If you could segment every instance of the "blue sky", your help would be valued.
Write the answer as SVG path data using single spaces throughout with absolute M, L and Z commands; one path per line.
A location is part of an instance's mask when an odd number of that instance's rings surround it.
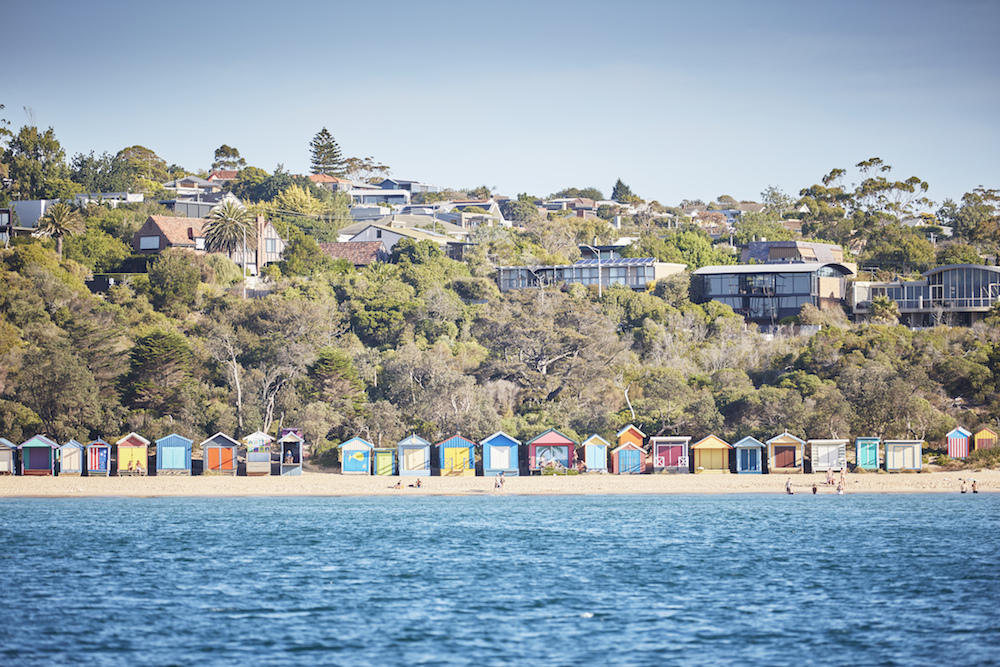
M 900 180 L 915 175 L 929 182 L 931 199 L 957 198 L 978 185 L 1000 188 L 1000 1 L 855 1 L 837 3 L 704 1 L 530 2 L 222 2 L 190 4 L 0 0 L 7 64 L 0 73 L 0 112 L 15 130 L 28 122 L 23 106 L 33 110 L 38 127 L 52 126 L 67 153 L 115 151 L 138 143 L 191 171 L 208 168 L 219 145 L 235 146 L 250 164 L 272 171 L 279 162 L 292 173 L 308 173 L 309 142 L 321 127 L 329 128 L 346 155 L 372 156 L 392 167 L 393 176 L 458 188 L 487 185 L 503 194 L 529 193 L 544 196 L 563 188 L 594 186 L 608 194 L 619 177 L 639 196 L 675 206 L 682 198 L 711 200 L 723 194 L 754 200 L 770 184 L 794 195 L 836 167 L 849 169 L 869 157 L 882 157 Z

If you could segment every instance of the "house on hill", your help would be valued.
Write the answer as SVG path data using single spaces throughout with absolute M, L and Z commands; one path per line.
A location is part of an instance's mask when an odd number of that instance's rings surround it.
M 206 254 L 205 235 L 205 226 L 208 220 L 201 218 L 189 218 L 166 216 L 150 216 L 133 238 L 132 247 L 137 252 L 146 254 L 159 253 L 168 248 L 176 248 L 188 250 L 200 254 Z M 259 269 L 270 263 L 281 260 L 286 244 L 270 221 L 266 220 L 261 214 L 256 217 L 258 240 L 257 247 L 246 251 L 238 249 L 226 256 L 239 265 L 246 265 L 251 274 L 257 274 Z

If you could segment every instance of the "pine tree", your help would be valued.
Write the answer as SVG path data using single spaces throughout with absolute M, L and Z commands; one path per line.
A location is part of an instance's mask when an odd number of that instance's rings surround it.
M 324 174 L 334 176 L 342 176 L 345 172 L 346 164 L 339 146 L 327 129 L 323 127 L 310 143 L 312 157 L 311 161 L 312 173 L 317 174 Z

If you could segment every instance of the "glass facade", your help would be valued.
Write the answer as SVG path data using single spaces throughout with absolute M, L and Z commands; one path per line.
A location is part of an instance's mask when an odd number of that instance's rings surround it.
M 700 274 L 696 272 L 692 279 L 692 297 L 698 302 L 716 301 L 729 305 L 737 313 L 750 320 L 775 321 L 797 315 L 804 304 L 820 305 L 820 278 L 839 278 L 842 282 L 845 274 L 843 269 L 828 265 L 811 267 L 807 270 L 789 271 L 787 266 L 775 266 L 761 265 L 760 270 Z M 843 282 L 835 294 L 843 295 Z
M 608 286 L 614 284 L 624 285 L 636 289 L 645 289 L 646 285 L 655 279 L 655 259 L 622 259 L 609 261 L 602 260 L 599 267 L 596 260 L 584 260 L 573 265 L 530 267 L 498 267 L 498 284 L 501 291 L 568 283 L 577 283 L 585 285 L 599 285 Z
M 988 310 L 1000 297 L 1000 268 L 983 266 L 966 265 L 936 269 L 926 273 L 925 280 L 909 282 L 881 283 L 869 283 L 867 298 L 855 299 L 856 310 L 866 311 L 871 299 L 878 296 L 886 296 L 897 303 L 901 312 L 916 312 L 941 308 L 954 311 L 973 310 Z

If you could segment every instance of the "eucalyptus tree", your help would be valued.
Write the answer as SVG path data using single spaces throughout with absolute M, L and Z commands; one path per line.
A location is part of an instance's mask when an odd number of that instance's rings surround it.
M 37 233 L 40 236 L 55 237 L 57 246 L 57 255 L 62 259 L 63 245 L 63 238 L 84 233 L 85 229 L 84 221 L 78 212 L 66 204 L 60 203 L 50 207 L 39 221 L 39 225 Z

